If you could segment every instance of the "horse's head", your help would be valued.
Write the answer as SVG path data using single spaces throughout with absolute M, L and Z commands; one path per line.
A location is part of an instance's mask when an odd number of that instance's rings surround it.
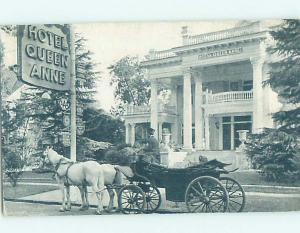
M 44 162 L 49 164 L 50 162 L 53 165 L 57 164 L 62 157 L 62 156 L 57 153 L 53 148 L 52 146 L 47 146 L 43 153 L 44 158 Z

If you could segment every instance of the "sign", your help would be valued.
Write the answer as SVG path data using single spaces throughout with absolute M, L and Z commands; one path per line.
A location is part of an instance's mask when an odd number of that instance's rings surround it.
M 70 133 L 67 131 L 63 131 L 61 134 L 61 136 L 62 144 L 66 147 L 70 146 L 71 142 L 71 140 Z
M 63 117 L 63 123 L 65 127 L 70 127 L 71 119 L 69 114 L 64 114 Z
M 70 104 L 68 100 L 69 99 L 63 98 L 58 101 L 59 105 L 63 111 L 67 111 L 70 107 Z
M 65 91 L 70 90 L 70 77 L 71 63 L 70 50 L 68 42 L 66 27 L 62 25 L 22 25 L 18 27 L 18 63 L 20 66 L 20 73 L 22 81 L 30 85 L 41 87 L 54 90 Z
M 198 55 L 198 59 L 207 59 L 217 57 L 226 56 L 230 55 L 239 54 L 243 52 L 243 48 L 241 47 L 237 48 L 235 48 L 223 50 L 208 52 L 202 53 Z

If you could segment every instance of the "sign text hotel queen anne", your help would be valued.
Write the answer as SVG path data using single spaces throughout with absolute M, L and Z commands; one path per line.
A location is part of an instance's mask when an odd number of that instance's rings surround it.
M 70 89 L 70 65 L 71 67 L 70 51 L 68 41 L 67 34 L 64 30 L 63 26 L 57 25 L 26 25 L 18 27 L 18 57 L 21 68 L 21 78 L 26 84 L 62 91 Z

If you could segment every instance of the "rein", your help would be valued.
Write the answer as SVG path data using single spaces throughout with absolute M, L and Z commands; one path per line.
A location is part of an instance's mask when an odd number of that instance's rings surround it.
M 67 181 L 70 180 L 71 180 L 72 183 L 72 181 L 68 176 L 68 172 L 71 166 L 75 164 L 77 162 L 70 162 L 72 161 L 68 162 L 68 160 L 66 163 L 62 163 L 63 159 L 64 160 L 63 156 L 56 165 L 55 168 L 55 173 L 61 178 L 65 177 L 65 184 L 66 186 L 70 186 L 69 182 Z M 57 172 L 61 164 L 62 165 L 67 165 L 65 164 L 69 164 L 66 170 L 66 174 L 62 176 L 59 175 L 58 172 Z

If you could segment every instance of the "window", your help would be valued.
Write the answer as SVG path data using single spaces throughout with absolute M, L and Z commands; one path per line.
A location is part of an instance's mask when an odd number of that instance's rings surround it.
M 239 89 L 239 83 L 237 82 L 230 82 L 230 91 L 238 91 Z
M 251 116 L 249 115 L 245 115 L 247 116 L 234 116 L 234 121 L 237 122 L 246 122 L 251 121 Z
M 253 89 L 253 81 L 251 80 L 245 80 L 247 81 L 243 81 L 243 91 L 249 91 Z
M 229 116 L 227 117 L 222 117 L 222 122 L 225 123 L 230 123 L 231 121 L 231 117 Z

